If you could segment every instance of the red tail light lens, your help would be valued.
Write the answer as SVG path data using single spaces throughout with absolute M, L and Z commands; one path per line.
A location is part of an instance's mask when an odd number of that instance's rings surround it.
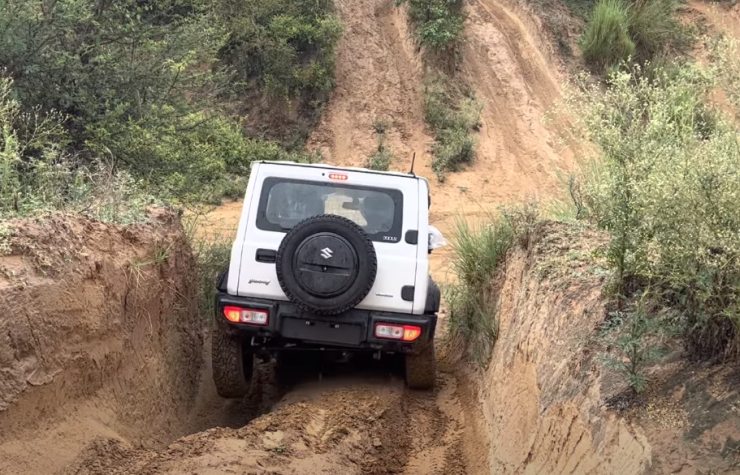
M 418 339 L 422 333 L 422 327 L 411 325 L 401 325 L 386 323 L 378 323 L 375 327 L 375 335 L 377 338 L 386 339 L 398 340 L 406 342 L 412 342 Z
M 253 309 L 230 306 L 225 306 L 223 310 L 223 314 L 228 321 L 235 323 L 242 323 L 262 326 L 266 326 L 269 322 L 269 311 L 262 309 Z

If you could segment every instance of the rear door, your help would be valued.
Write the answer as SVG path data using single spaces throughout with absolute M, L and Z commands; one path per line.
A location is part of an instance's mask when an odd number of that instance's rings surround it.
M 282 164 L 263 163 L 254 169 L 247 198 L 237 241 L 232 252 L 241 254 L 238 277 L 229 280 L 230 293 L 233 285 L 237 295 L 278 300 L 288 300 L 277 281 L 274 256 L 287 230 L 301 220 L 317 214 L 336 214 L 351 219 L 364 228 L 371 237 L 378 259 L 378 272 L 373 288 L 357 308 L 408 313 L 412 313 L 417 259 L 417 240 L 425 244 L 424 239 L 406 241 L 407 231 L 418 229 L 419 181 L 413 177 L 385 175 L 361 171 Z M 374 202 L 383 210 L 392 210 L 382 214 L 380 222 L 375 222 L 370 209 L 358 209 L 358 203 L 366 203 Z M 317 193 L 323 197 L 322 205 L 317 207 L 314 200 Z

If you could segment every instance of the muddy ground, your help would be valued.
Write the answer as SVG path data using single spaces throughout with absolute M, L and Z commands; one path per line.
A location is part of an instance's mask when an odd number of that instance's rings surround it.
M 0 257 L 0 473 L 439 473 L 740 473 L 740 370 L 701 366 L 675 358 L 653 372 L 654 389 L 639 401 L 626 398 L 624 381 L 599 364 L 596 331 L 604 316 L 605 271 L 592 263 L 604 241 L 596 232 L 551 223 L 543 226 L 531 242 L 512 253 L 490 290 L 498 301 L 499 339 L 487 368 L 462 360 L 460 346 L 440 340 L 440 372 L 434 392 L 406 391 L 398 365 L 368 361 L 311 363 L 291 382 L 276 382 L 271 362 L 260 363 L 251 394 L 241 402 L 220 400 L 209 379 L 208 317 L 197 315 L 192 257 L 177 216 L 157 211 L 149 224 L 123 228 L 68 216 L 14 223 L 10 254 Z M 478 0 L 466 3 L 468 22 L 461 71 L 483 104 L 478 160 L 469 168 L 433 185 L 432 222 L 449 234 L 458 215 L 477 220 L 495 206 L 513 200 L 556 195 L 580 148 L 567 140 L 567 123 L 540 120 L 558 98 L 565 73 L 538 20 L 522 1 Z M 361 165 L 376 144 L 372 126 L 377 117 L 393 119 L 388 141 L 397 159 L 392 168 L 405 171 L 411 153 L 418 152 L 420 173 L 431 177 L 431 137 L 423 121 L 422 102 L 424 72 L 418 49 L 410 36 L 405 10 L 390 0 L 337 0 L 345 31 L 338 53 L 337 89 L 308 145 L 323 152 L 332 164 Z M 204 236 L 232 236 L 242 203 L 234 202 L 217 209 L 202 225 Z M 439 281 L 449 280 L 448 253 L 434 255 L 433 270 Z M 737 5 L 724 14 L 714 6 L 705 12 L 710 21 L 737 18 Z M 699 0 L 690 2 L 698 11 L 709 7 Z

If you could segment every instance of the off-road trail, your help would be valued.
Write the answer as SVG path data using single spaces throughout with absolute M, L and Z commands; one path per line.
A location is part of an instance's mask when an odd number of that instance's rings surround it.
M 288 384 L 274 380 L 272 362 L 258 362 L 252 393 L 241 402 L 218 399 L 211 381 L 207 324 L 198 315 L 193 264 L 179 220 L 167 214 L 152 217 L 153 224 L 122 228 L 69 217 L 29 223 L 11 244 L 12 255 L 0 257 L 0 464 L 0 474 L 51 473 L 80 474 L 352 474 L 641 473 L 651 468 L 651 443 L 632 423 L 610 411 L 603 401 L 616 396 L 614 387 L 603 382 L 591 350 L 595 319 L 604 318 L 605 271 L 585 262 L 584 256 L 603 255 L 604 236 L 551 224 L 541 225 L 511 257 L 494 284 L 498 297 L 499 335 L 488 370 L 460 364 L 460 351 L 453 342 L 440 343 L 437 357 L 440 370 L 434 392 L 407 391 L 398 368 L 372 361 L 317 363 Z M 424 121 L 423 102 L 426 70 L 404 8 L 391 0 L 335 0 L 345 29 L 338 48 L 336 88 L 307 144 L 321 152 L 330 164 L 362 166 L 378 144 L 374 124 L 389 123 L 387 143 L 395 157 L 392 170 L 409 170 L 412 154 L 417 153 L 416 173 L 428 177 L 432 186 L 431 222 L 449 236 L 458 217 L 477 221 L 499 205 L 531 198 L 557 197 L 563 180 L 574 167 L 580 147 L 567 141 L 568 123 L 564 118 L 545 119 L 560 97 L 565 78 L 533 19 L 507 0 L 471 0 L 466 3 L 465 41 L 457 75 L 471 86 L 483 108 L 475 162 L 440 183 L 431 171 L 433 138 Z M 682 425 L 656 425 L 667 447 L 694 423 L 706 430 L 709 410 L 719 408 L 731 415 L 740 378 L 734 374 L 717 375 L 707 396 L 700 380 L 695 391 L 677 389 L 687 378 L 670 379 L 671 398 L 685 393 L 704 401 L 696 416 L 674 410 Z M 708 458 L 724 468 L 723 442 L 740 417 L 715 420 L 719 429 L 696 438 L 703 445 L 673 454 L 657 464 L 658 473 L 696 473 Z M 202 235 L 232 239 L 243 204 L 235 202 L 220 206 L 199 223 Z M 433 272 L 439 281 L 449 281 L 449 250 L 433 254 Z M 444 336 L 447 324 L 443 311 L 437 335 Z
M 435 178 L 431 168 L 433 139 L 424 120 L 425 69 L 421 52 L 413 37 L 405 8 L 396 7 L 393 0 L 341 0 L 336 2 L 345 29 L 338 48 L 335 91 L 308 143 L 309 148 L 321 151 L 328 163 L 345 166 L 363 166 L 378 145 L 374 124 L 381 122 L 389 125 L 386 142 L 396 159 L 390 169 L 401 171 L 410 170 L 412 155 L 416 154 L 416 173 L 429 178 L 432 189 L 431 222 L 449 236 L 458 217 L 473 220 L 495 211 L 498 205 L 530 199 L 544 199 L 558 195 L 569 172 L 573 170 L 575 151 L 563 142 L 568 132 L 567 123 L 545 120 L 559 98 L 563 77 L 545 51 L 545 40 L 538 37 L 534 22 L 499 0 L 477 0 L 466 4 L 466 34 L 459 74 L 473 89 L 482 107 L 480 132 L 475 135 L 479 148 L 475 162 L 461 171 L 449 174 L 442 184 Z M 217 234 L 233 234 L 241 209 L 241 203 L 225 204 L 210 215 L 203 227 Z M 443 250 L 432 257 L 434 276 L 443 282 L 449 279 L 448 253 Z

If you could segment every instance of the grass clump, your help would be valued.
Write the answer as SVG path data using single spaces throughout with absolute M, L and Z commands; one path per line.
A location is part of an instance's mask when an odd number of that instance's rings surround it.
M 198 280 L 198 298 L 199 314 L 205 318 L 210 318 L 213 314 L 215 310 L 215 297 L 217 290 L 217 282 L 223 272 L 228 270 L 229 266 L 232 243 L 229 241 L 216 239 L 212 240 L 192 239 L 195 257 L 196 257 L 196 273 Z
M 469 91 L 467 95 L 460 87 L 455 87 L 447 77 L 439 77 L 427 83 L 425 91 L 425 119 L 434 132 L 435 138 L 432 167 L 437 175 L 438 179 L 443 180 L 446 173 L 452 171 L 457 171 L 462 166 L 473 161 L 475 157 L 475 140 L 470 134 L 480 127 L 480 117 L 481 107 Z
M 495 297 L 490 287 L 493 277 L 505 258 L 508 251 L 515 242 L 515 233 L 511 223 L 504 215 L 494 219 L 488 224 L 479 228 L 473 228 L 464 221 L 459 221 L 452 243 L 454 254 L 452 265 L 458 282 L 448 289 L 447 297 L 450 307 L 450 336 L 464 343 L 470 355 L 480 364 L 486 364 L 496 339 L 498 330 L 495 312 Z
M 614 291 L 621 301 L 646 284 L 655 289 L 664 305 L 673 310 L 681 324 L 688 350 L 696 357 L 738 358 L 740 353 L 740 206 L 740 147 L 736 123 L 711 106 L 708 96 L 724 83 L 737 89 L 740 79 L 726 80 L 733 69 L 721 64 L 708 68 L 689 65 L 653 69 L 648 76 L 639 68 L 610 74 L 607 91 L 592 85 L 570 100 L 574 116 L 579 118 L 589 140 L 601 147 L 601 155 L 582 180 L 582 215 L 610 233 L 611 239 L 607 257 L 615 273 Z
M 389 130 L 390 126 L 385 120 L 376 120 L 373 125 L 373 129 L 376 135 L 377 141 L 377 148 L 369 158 L 366 163 L 366 167 L 372 170 L 383 171 L 387 171 L 389 169 L 394 157 L 390 149 L 385 143 L 387 131 Z
M 626 60 L 634 54 L 636 46 L 629 33 L 630 19 L 630 13 L 628 7 L 623 0 L 600 0 L 595 6 L 585 31 L 581 39 L 581 46 L 585 61 L 601 69 Z
M 640 63 L 657 57 L 667 51 L 679 49 L 686 45 L 688 36 L 684 28 L 676 18 L 677 0 L 599 0 L 594 6 L 580 42 L 584 57 L 587 63 L 598 69 L 603 70 L 632 58 Z

